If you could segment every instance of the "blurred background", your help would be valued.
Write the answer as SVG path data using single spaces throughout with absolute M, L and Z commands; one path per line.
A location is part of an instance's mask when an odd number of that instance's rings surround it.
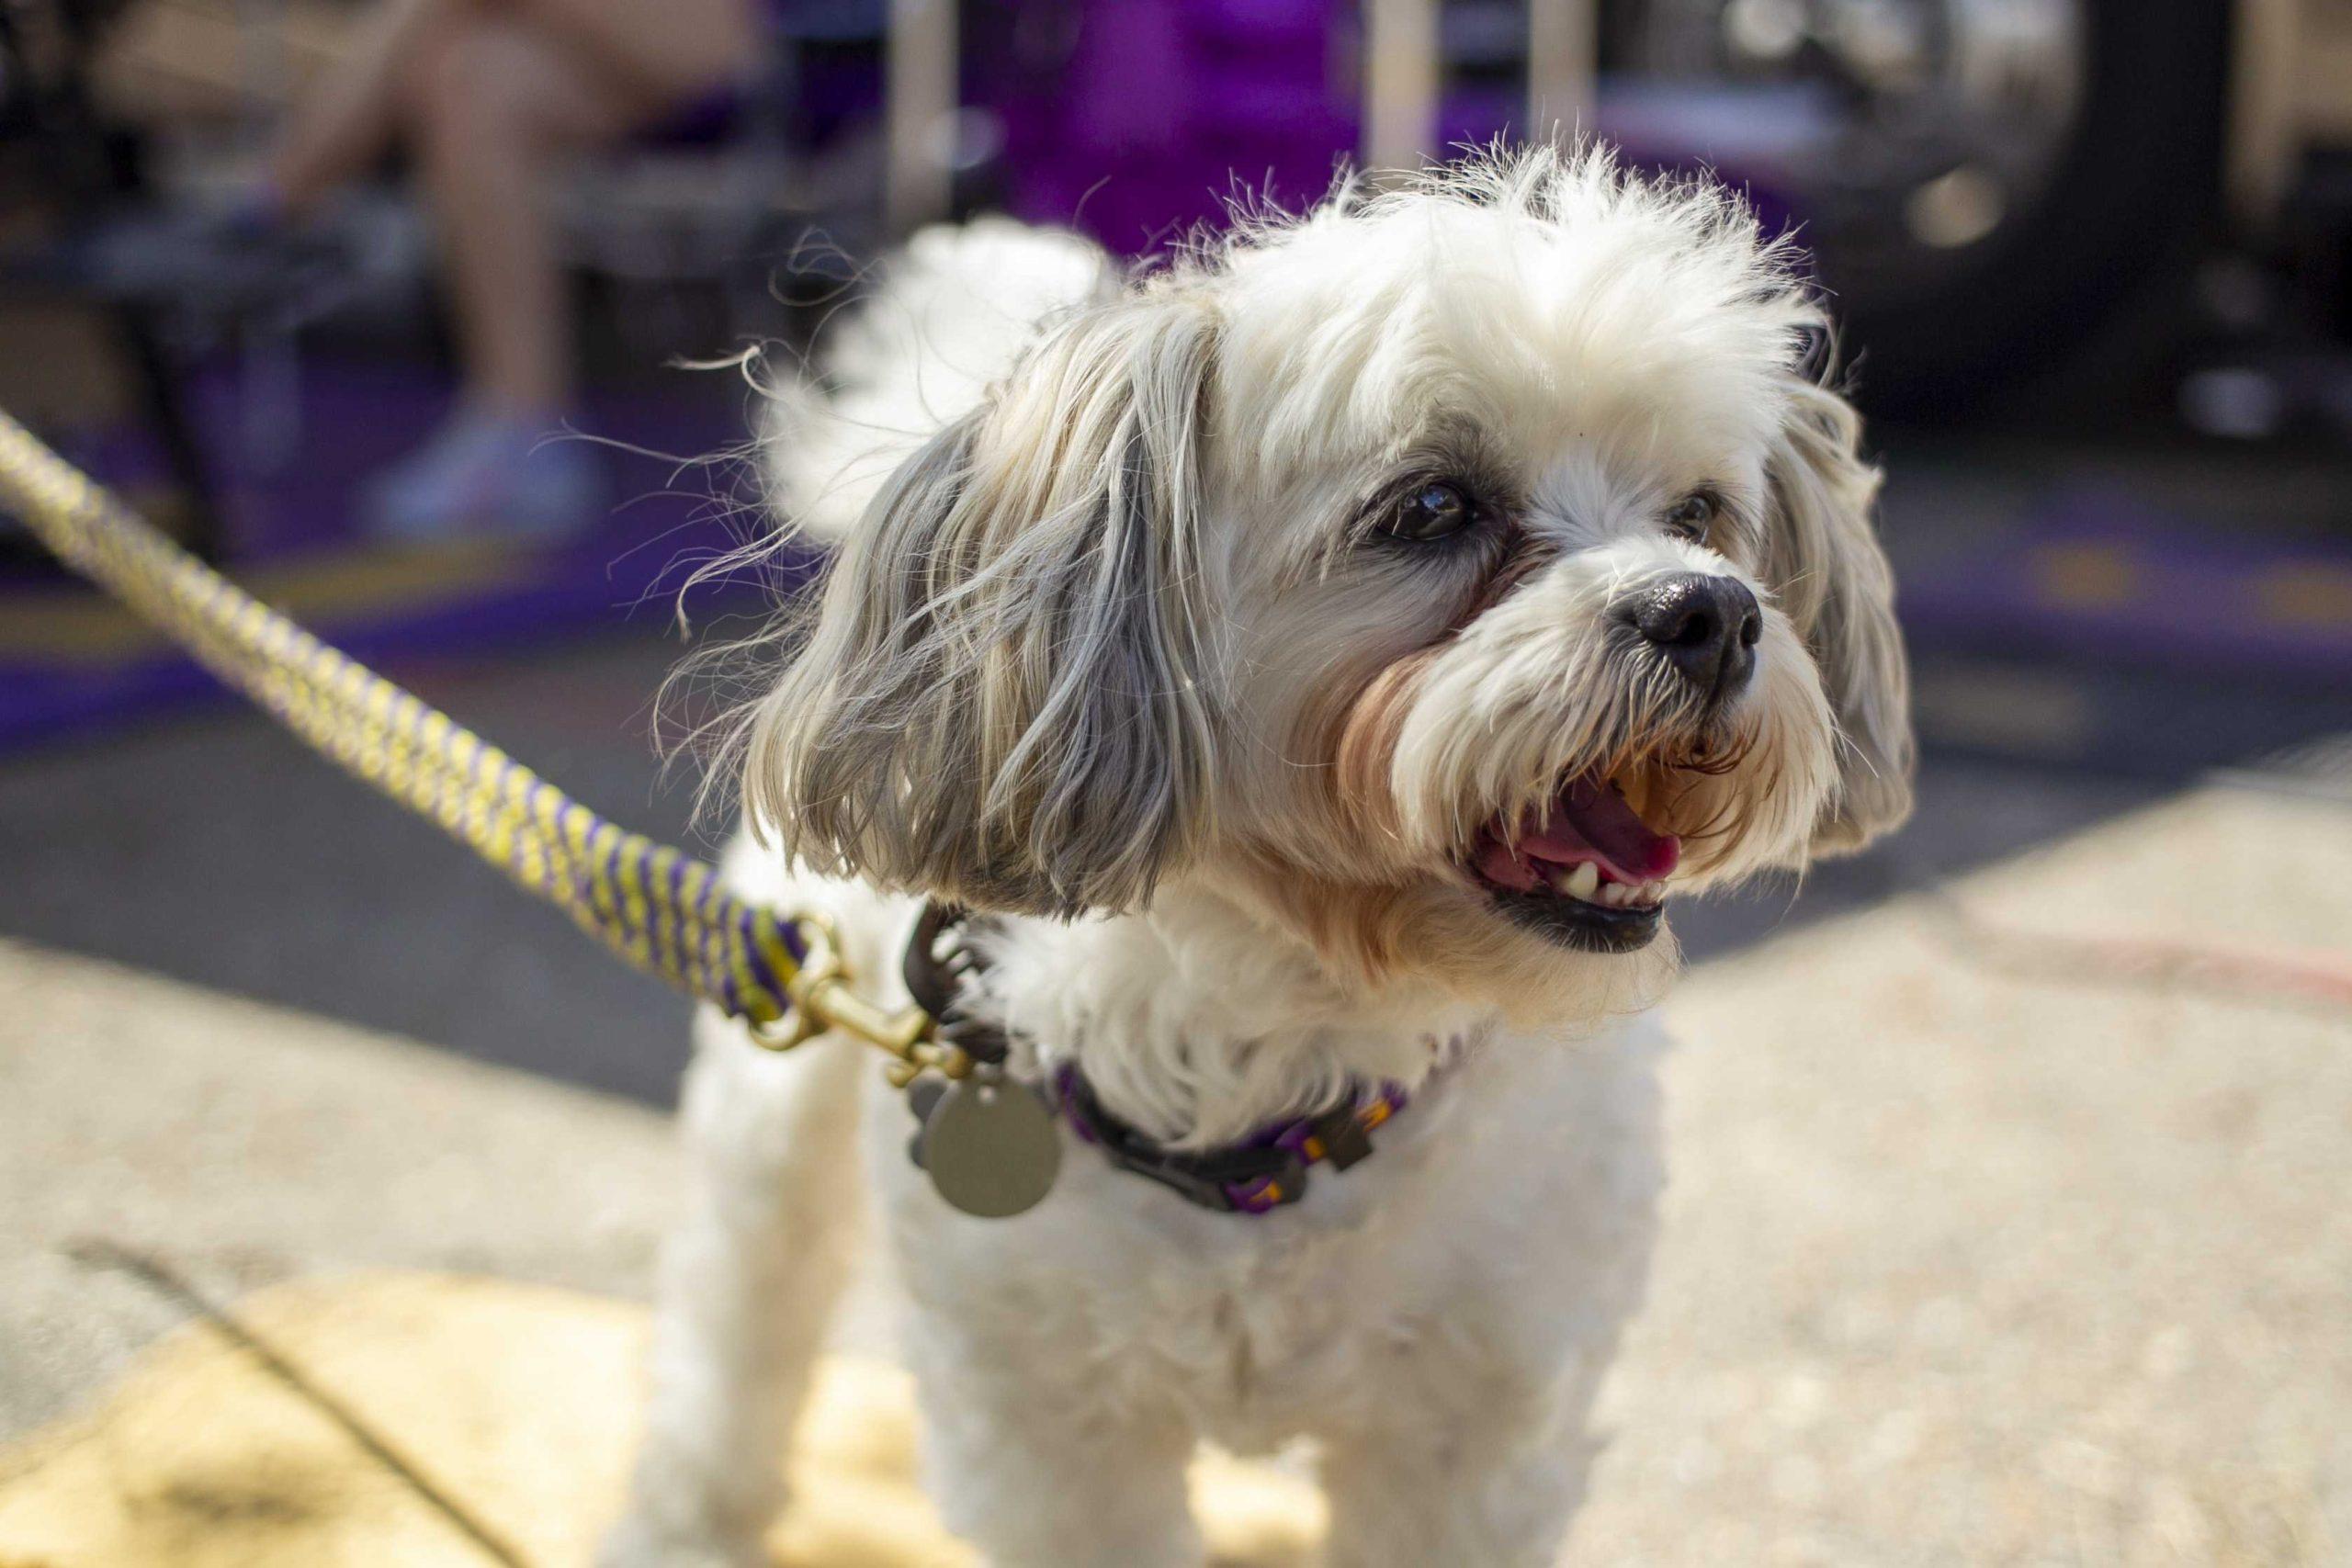
M 2352 727 L 2352 13 L 2343 0 L 1612 0 L 1600 6 L 1476 0 L 697 0 L 679 10 L 592 0 L 6 0 L 0 30 L 0 403 L 200 551 L 361 657 L 381 660 L 607 812 L 682 833 L 694 768 L 661 769 L 648 737 L 686 574 L 756 524 L 753 478 L 739 460 L 753 395 L 724 363 L 752 344 L 801 349 L 882 247 L 920 222 L 989 209 L 1080 227 L 1136 255 L 1244 199 L 1311 200 L 1343 161 L 1384 166 L 1554 122 L 1590 127 L 1642 165 L 1714 172 L 1812 248 L 1891 479 L 1883 525 L 1900 570 L 1928 758 L 1919 825 L 1874 861 L 1685 921 L 1696 953 L 2000 854 L 2174 786 Z M 363 1021 L 656 1100 L 678 1065 L 670 1004 L 476 874 L 431 833 L 332 777 L 0 522 L 0 930 Z M 723 636 L 764 605 L 759 585 L 718 579 L 684 594 L 696 637 Z
M 1863 859 L 1676 918 L 1694 958 L 1722 961 L 1856 917 L 2162 820 L 2188 835 L 2153 883 L 2075 872 L 2086 908 L 2192 909 L 2169 948 L 2061 947 L 2010 955 L 2163 1001 L 2183 979 L 2237 998 L 2209 1024 L 2231 1051 L 2273 1037 L 2278 997 L 2319 1040 L 2317 1170 L 2352 1145 L 2343 1074 L 2352 1001 L 2352 0 L 0 0 L 0 404 L 222 569 L 626 824 L 695 843 L 693 761 L 662 767 L 653 693 L 689 646 L 748 628 L 771 584 L 690 573 L 758 525 L 754 478 L 740 457 L 757 399 L 733 363 L 748 346 L 803 350 L 886 246 L 923 222 L 990 209 L 1080 228 L 1136 256 L 1243 200 L 1310 201 L 1343 162 L 1393 168 L 1464 143 L 1579 125 L 1649 168 L 1713 172 L 1811 250 L 1889 481 L 1883 520 L 1916 668 L 1923 758 L 1917 823 Z M 679 1004 L 247 711 L 0 518 L 0 937 L 295 1009 L 650 1106 L 671 1100 L 685 1047 Z M 2218 1535 L 2154 1529 L 2148 1561 L 2345 1561 L 2342 1423 L 2298 1463 L 2303 1512 Z M 2340 1271 L 2291 1348 L 2341 1416 L 2347 1323 Z M 2335 1203 L 2300 1210 L 2265 1253 L 2352 1261 Z M 2230 837 L 2215 789 L 2317 812 Z M 2120 1030 L 2029 1001 L 1997 1027 Z M 2208 938 L 2293 958 L 2268 968 L 2214 959 Z M 18 1424 L 65 1398 L 28 1382 Z

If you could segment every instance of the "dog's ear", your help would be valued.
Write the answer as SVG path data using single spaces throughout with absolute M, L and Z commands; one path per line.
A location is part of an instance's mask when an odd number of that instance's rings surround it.
M 939 433 L 885 483 L 832 566 L 810 637 L 752 722 L 745 793 L 753 818 L 814 867 L 982 907 L 1060 914 L 1133 908 L 1204 830 L 1213 741 L 1209 637 L 1199 551 L 1204 401 L 1216 333 L 1205 305 L 1162 288 L 1091 308 L 1053 325 L 980 407 Z
M 1811 850 L 1815 856 L 1850 852 L 1901 824 L 1911 809 L 1913 754 L 1907 662 L 1894 613 L 1892 573 L 1871 521 L 1881 475 L 1858 457 L 1860 418 L 1843 398 L 1804 376 L 1792 376 L 1789 412 L 1768 468 L 1772 514 L 1768 525 L 1763 575 L 1804 636 L 1815 661 L 1838 728 L 1838 783 L 1815 826 Z

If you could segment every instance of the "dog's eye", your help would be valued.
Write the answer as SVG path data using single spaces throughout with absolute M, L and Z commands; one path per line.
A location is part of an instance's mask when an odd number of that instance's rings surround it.
M 1476 507 L 1464 491 L 1457 484 L 1437 480 L 1424 485 L 1405 497 L 1382 526 L 1382 531 L 1395 537 L 1416 542 L 1433 541 L 1457 533 L 1476 519 Z
M 1679 502 L 1667 514 L 1665 522 L 1668 530 L 1679 536 L 1696 542 L 1703 540 L 1720 508 L 1720 501 L 1713 491 L 1703 490 L 1692 492 Z

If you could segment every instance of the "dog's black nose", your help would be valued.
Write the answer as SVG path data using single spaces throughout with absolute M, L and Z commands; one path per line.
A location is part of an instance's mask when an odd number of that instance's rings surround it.
M 1669 577 L 1645 592 L 1632 610 L 1634 627 L 1682 676 L 1712 699 L 1725 699 L 1742 690 L 1752 672 L 1761 627 L 1760 609 L 1753 594 L 1744 584 L 1729 577 L 1688 573 Z

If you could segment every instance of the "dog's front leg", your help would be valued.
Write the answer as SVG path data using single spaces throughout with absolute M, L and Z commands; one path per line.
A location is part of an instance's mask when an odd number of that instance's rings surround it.
M 1322 1475 L 1332 1515 L 1327 1568 L 1424 1568 L 1437 1563 L 1474 1568 L 1545 1568 L 1557 1561 L 1571 1518 L 1584 1494 L 1588 1470 L 1599 1446 L 1584 1428 L 1589 1390 L 1581 1386 L 1545 1406 L 1532 1424 L 1521 1419 L 1506 1398 L 1488 1405 L 1428 1413 L 1423 1421 L 1396 1423 L 1326 1443 Z
M 1193 1432 L 1172 1410 L 1150 1410 L 1121 1398 L 1043 1346 L 1030 1358 L 934 1324 L 912 1348 L 924 1419 L 926 1483 L 947 1525 L 1001 1568 L 1200 1568 L 1205 1554 L 1189 1509 L 1185 1471 L 1194 1448 Z
M 854 1249 L 861 1196 L 856 1152 L 856 1046 L 835 1039 L 811 1043 L 784 1057 L 765 1054 L 734 1034 L 734 1026 L 703 1022 L 700 1051 L 687 1078 L 682 1116 L 687 1179 L 686 1212 L 664 1246 L 650 1369 L 651 1387 L 628 1517 L 604 1541 L 602 1568 L 765 1568 L 761 1537 L 782 1501 L 785 1447 Z

